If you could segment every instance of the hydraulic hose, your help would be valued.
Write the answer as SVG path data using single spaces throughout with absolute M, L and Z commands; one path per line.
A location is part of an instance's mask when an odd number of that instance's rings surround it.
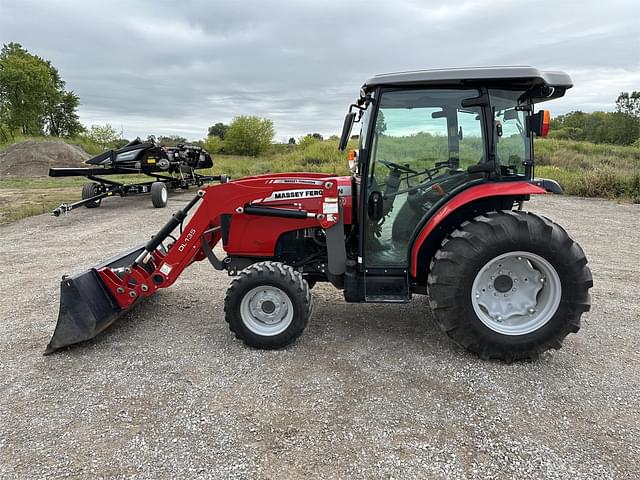
M 150 253 L 154 251 L 184 220 L 189 212 L 204 195 L 204 191 L 200 190 L 194 198 L 182 209 L 177 211 L 160 230 L 157 234 L 153 236 L 145 246 L 143 251 L 134 262 L 134 264 L 142 264 Z

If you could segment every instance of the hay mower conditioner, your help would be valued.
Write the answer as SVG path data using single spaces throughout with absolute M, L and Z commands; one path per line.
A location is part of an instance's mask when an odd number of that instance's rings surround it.
M 420 71 L 377 76 L 367 81 L 345 119 L 340 145 L 344 149 L 355 121 L 361 123 L 358 149 L 349 152 L 352 176 L 308 173 L 285 173 L 254 176 L 204 188 L 147 243 L 74 277 L 62 278 L 59 320 L 46 353 L 94 337 L 139 300 L 173 284 L 192 262 L 204 260 L 234 276 L 224 302 L 226 320 L 237 338 L 256 348 L 278 348 L 293 342 L 304 330 L 312 311 L 311 287 L 324 280 L 343 290 L 346 302 L 408 302 L 414 294 L 427 294 L 437 322 L 456 343 L 482 357 L 512 360 L 532 358 L 550 348 L 559 348 L 567 334 L 579 331 L 581 314 L 590 308 L 591 275 L 582 248 L 549 219 L 521 210 L 530 195 L 561 191 L 555 182 L 534 178 L 533 136 L 547 134 L 549 117 L 544 109 L 534 114 L 534 104 L 563 96 L 572 80 L 562 72 L 544 72 L 528 67 Z M 227 255 L 220 259 L 213 250 L 219 242 Z

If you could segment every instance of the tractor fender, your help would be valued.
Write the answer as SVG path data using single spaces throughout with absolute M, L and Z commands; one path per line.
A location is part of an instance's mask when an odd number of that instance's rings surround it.
M 459 193 L 438 209 L 424 225 L 416 237 L 411 248 L 410 261 L 410 273 L 415 278 L 418 273 L 418 255 L 423 244 L 434 230 L 450 215 L 457 210 L 478 200 L 492 197 L 511 196 L 518 196 L 536 194 L 544 194 L 548 192 L 545 189 L 536 185 L 521 181 L 516 182 L 503 182 L 487 183 L 471 187 Z

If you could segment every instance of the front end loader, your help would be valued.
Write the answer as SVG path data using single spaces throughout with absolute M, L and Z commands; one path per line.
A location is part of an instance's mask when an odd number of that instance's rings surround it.
M 355 121 L 361 124 L 358 149 L 348 151 L 352 176 L 309 173 L 283 173 L 254 176 L 205 187 L 148 242 L 79 275 L 62 279 L 59 319 L 46 353 L 93 338 L 141 299 L 172 285 L 191 263 L 205 260 L 234 277 L 225 297 L 225 317 L 235 336 L 254 348 L 280 348 L 293 342 L 305 329 L 312 312 L 311 288 L 318 282 L 328 282 L 343 291 L 346 302 L 408 303 L 414 295 L 427 295 L 437 323 L 457 344 L 481 357 L 509 361 L 534 358 L 550 348 L 559 348 L 567 334 L 579 331 L 581 314 L 590 309 L 591 274 L 583 250 L 563 229 L 548 219 L 522 209 L 531 195 L 562 192 L 557 182 L 536 178 L 532 138 L 546 135 L 549 125 L 548 110 L 534 111 L 536 104 L 563 96 L 573 83 L 563 72 L 543 72 L 529 66 L 421 71 L 376 76 L 367 81 L 345 118 L 339 148 L 345 149 Z M 220 258 L 213 249 L 220 244 L 225 254 Z

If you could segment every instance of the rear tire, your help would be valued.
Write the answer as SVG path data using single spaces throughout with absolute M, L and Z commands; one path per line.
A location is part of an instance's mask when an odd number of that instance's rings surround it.
M 312 311 L 312 300 L 307 282 L 300 273 L 289 266 L 278 262 L 268 261 L 253 264 L 241 271 L 231 284 L 226 294 L 224 304 L 225 318 L 235 336 L 249 346 L 264 349 L 275 349 L 283 347 L 293 342 L 300 336 L 307 325 Z
M 100 193 L 100 185 L 94 182 L 83 185 L 81 196 L 83 200 L 93 197 Z M 84 206 L 87 208 L 98 208 L 101 204 L 102 199 L 97 199 L 97 200 L 85 204 Z
M 545 218 L 522 211 L 491 212 L 464 223 L 445 240 L 432 260 L 428 277 L 428 291 L 431 306 L 437 323 L 457 344 L 485 359 L 499 359 L 509 362 L 522 359 L 535 359 L 541 353 L 551 348 L 559 349 L 565 337 L 580 330 L 580 316 L 591 308 L 589 290 L 594 283 L 583 250 L 561 227 Z
M 163 208 L 167 206 L 168 200 L 168 190 L 166 184 L 163 182 L 153 182 L 151 186 L 151 195 L 152 203 L 155 208 Z

